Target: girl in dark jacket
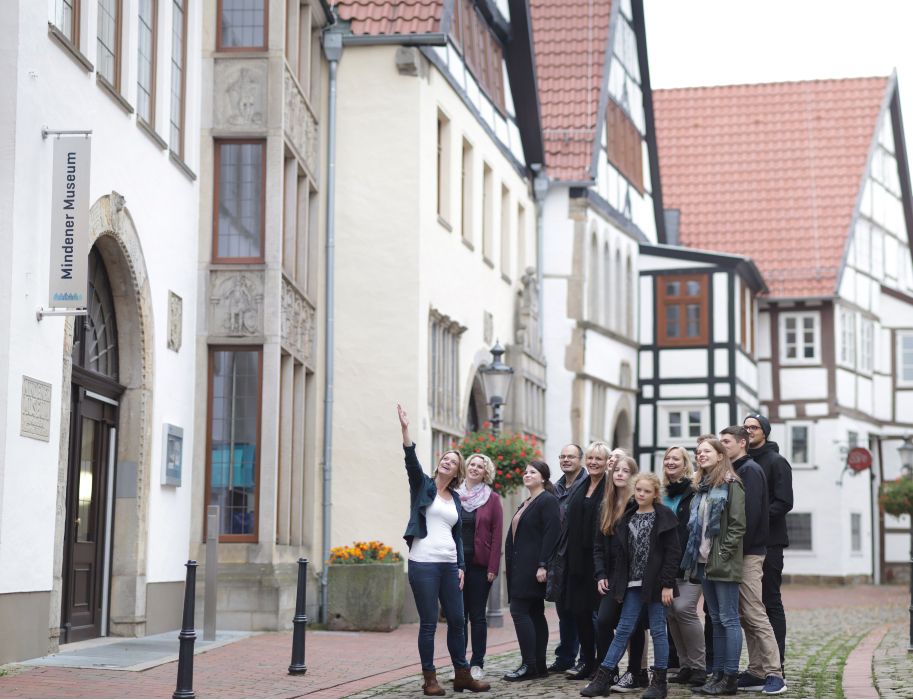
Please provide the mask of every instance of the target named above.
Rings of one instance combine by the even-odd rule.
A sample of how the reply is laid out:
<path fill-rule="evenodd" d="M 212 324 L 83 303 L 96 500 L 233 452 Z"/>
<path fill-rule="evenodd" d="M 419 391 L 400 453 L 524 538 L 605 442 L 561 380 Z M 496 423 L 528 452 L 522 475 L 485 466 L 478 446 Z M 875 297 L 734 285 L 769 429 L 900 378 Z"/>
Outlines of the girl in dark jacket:
<path fill-rule="evenodd" d="M 665 609 L 671 604 L 676 593 L 675 579 L 681 555 L 675 514 L 660 502 L 661 483 L 654 473 L 643 473 L 636 477 L 634 484 L 634 503 L 630 504 L 616 524 L 611 535 L 601 535 L 604 549 L 611 551 L 612 568 L 608 588 L 616 601 L 623 601 L 621 615 L 612 643 L 593 680 L 580 694 L 586 697 L 609 694 L 612 678 L 642 611 L 646 606 L 654 651 L 653 677 L 642 698 L 665 698 L 667 694 L 666 676 L 668 653 Z"/>
<path fill-rule="evenodd" d="M 700 581 L 687 577 L 681 568 L 677 574 L 678 595 L 666 613 L 670 632 L 679 656 L 680 672 L 671 678 L 671 682 L 698 686 L 706 683 L 704 630 L 698 617 L 697 606 L 703 590 Z M 662 503 L 676 513 L 678 521 L 678 533 L 681 550 L 684 552 L 688 536 L 688 524 L 694 492 L 692 481 L 694 472 L 689 454 L 683 447 L 673 446 L 666 450 L 663 460 L 663 486 Z"/>
<path fill-rule="evenodd" d="M 593 545 L 600 502 L 602 502 L 611 450 L 604 442 L 593 442 L 585 449 L 585 464 L 588 478 L 576 484 L 567 500 L 564 537 L 566 541 L 563 565 L 567 573 L 563 593 L 562 606 L 573 613 L 580 644 L 580 664 L 566 673 L 570 680 L 585 680 L 592 674 L 596 663 L 596 641 L 592 620 L 593 614 L 598 609 L 600 598 L 594 585 Z"/>
<path fill-rule="evenodd" d="M 547 571 L 555 552 L 560 531 L 560 516 L 558 500 L 553 494 L 554 488 L 550 481 L 550 470 L 545 462 L 534 460 L 529 463 L 522 479 L 530 495 L 521 505 L 511 521 L 505 544 L 505 558 L 510 610 L 514 623 L 522 657 L 520 668 L 503 676 L 506 681 L 519 681 L 547 675 L 546 660 L 546 649 L 548 638 L 548 628 L 544 613 Z"/>
<path fill-rule="evenodd" d="M 471 455 L 466 461 L 467 469 L 466 479 L 457 490 L 462 505 L 462 539 L 467 567 L 463 592 L 467 643 L 471 623 L 472 656 L 470 660 L 470 670 L 473 677 L 478 680 L 482 678 L 487 642 L 486 604 L 492 584 L 499 572 L 502 546 L 503 512 L 500 496 L 491 489 L 495 474 L 494 464 L 488 456 L 479 453 Z"/>
<path fill-rule="evenodd" d="M 445 451 L 431 477 L 424 473 L 415 453 L 415 445 L 409 435 L 409 421 L 405 410 L 397 403 L 398 416 L 401 425 L 406 468 L 410 489 L 410 517 L 404 536 L 409 548 L 408 578 L 413 592 L 420 619 L 418 645 L 424 679 L 424 695 L 443 696 L 445 692 L 438 683 L 434 663 L 434 638 L 437 624 L 439 599 L 448 623 L 447 643 L 454 669 L 453 688 L 457 693 L 469 688 L 472 692 L 488 691 L 490 686 L 472 678 L 465 656 L 466 645 L 464 635 L 465 625 L 461 592 L 463 587 L 465 566 L 461 533 L 461 502 L 455 490 L 465 478 L 465 464 L 459 451 Z"/>

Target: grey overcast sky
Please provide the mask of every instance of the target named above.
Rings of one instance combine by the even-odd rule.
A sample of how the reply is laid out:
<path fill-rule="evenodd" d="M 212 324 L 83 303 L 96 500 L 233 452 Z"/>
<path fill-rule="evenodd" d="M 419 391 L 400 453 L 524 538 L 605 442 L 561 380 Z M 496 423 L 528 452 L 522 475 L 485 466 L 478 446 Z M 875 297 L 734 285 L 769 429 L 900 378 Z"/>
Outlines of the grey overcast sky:
<path fill-rule="evenodd" d="M 913 0 L 644 0 L 651 82 L 654 89 L 665 88 L 887 75 L 897 70 L 908 154 L 913 148 Z"/>

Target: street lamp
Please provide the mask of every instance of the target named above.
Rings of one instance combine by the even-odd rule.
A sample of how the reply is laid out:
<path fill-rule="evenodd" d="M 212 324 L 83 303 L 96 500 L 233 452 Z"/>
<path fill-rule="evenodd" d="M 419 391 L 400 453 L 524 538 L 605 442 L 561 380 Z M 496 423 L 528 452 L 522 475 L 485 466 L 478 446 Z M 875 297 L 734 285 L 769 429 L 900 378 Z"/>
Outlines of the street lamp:
<path fill-rule="evenodd" d="M 492 431 L 495 436 L 499 435 L 501 424 L 501 407 L 506 403 L 514 371 L 513 368 L 503 363 L 501 359 L 505 351 L 497 340 L 495 344 L 491 349 L 492 361 L 479 369 L 488 402 L 491 407 L 491 417 Z"/>
<path fill-rule="evenodd" d="M 492 435 L 499 436 L 501 424 L 501 407 L 506 403 L 514 371 L 511 367 L 502 362 L 502 357 L 505 351 L 497 340 L 495 344 L 491 349 L 492 361 L 479 369 L 482 379 L 483 385 L 491 410 Z M 500 576 L 491 589 L 488 608 L 487 619 L 488 625 L 493 628 L 499 628 L 504 626 L 503 614 L 501 610 L 501 580 Z"/>
<path fill-rule="evenodd" d="M 906 436 L 902 444 L 898 447 L 901 463 L 901 471 L 903 478 L 909 479 L 913 479 L 913 441 L 910 436 Z M 913 652 L 913 513 L 909 513 L 911 533 L 910 567 L 910 593 L 911 597 L 909 611 L 910 623 L 908 652 Z"/>

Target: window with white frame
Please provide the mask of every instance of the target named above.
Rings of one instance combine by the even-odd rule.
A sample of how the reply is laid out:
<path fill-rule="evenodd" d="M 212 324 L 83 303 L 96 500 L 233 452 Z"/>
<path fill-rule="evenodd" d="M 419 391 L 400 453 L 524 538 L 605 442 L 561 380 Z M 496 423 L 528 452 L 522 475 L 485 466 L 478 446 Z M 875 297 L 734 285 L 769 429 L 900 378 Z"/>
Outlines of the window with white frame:
<path fill-rule="evenodd" d="M 820 337 L 819 316 L 818 312 L 792 312 L 780 314 L 780 360 L 786 364 L 812 363 L 820 361 Z"/>
<path fill-rule="evenodd" d="M 840 327 L 839 350 L 839 360 L 841 364 L 850 367 L 855 367 L 856 359 L 856 316 L 855 312 L 850 310 L 841 308 L 839 312 Z"/>
<path fill-rule="evenodd" d="M 788 427 L 788 449 L 789 461 L 793 467 L 810 467 L 813 461 L 811 451 L 811 425 L 807 423 L 791 423 Z"/>
<path fill-rule="evenodd" d="M 452 441 L 458 440 L 462 433 L 462 422 L 460 414 L 459 353 L 459 339 L 465 328 L 452 319 L 432 309 L 429 318 L 429 367 L 428 396 L 432 433 L 432 455 L 435 460 L 447 449 Z"/>
<path fill-rule="evenodd" d="M 701 435 L 709 432 L 709 410 L 707 406 L 695 405 L 666 405 L 660 407 L 660 435 L 664 443 L 681 442 L 689 442 Z"/>
<path fill-rule="evenodd" d="M 866 318 L 861 318 L 859 329 L 859 369 L 864 372 L 871 373 L 874 367 L 874 320 Z"/>
<path fill-rule="evenodd" d="M 789 547 L 790 551 L 812 551 L 813 547 L 812 526 L 812 514 L 791 512 L 786 515 L 787 534 L 789 542 Z"/>
<path fill-rule="evenodd" d="M 897 350 L 897 384 L 906 386 L 913 385 L 913 332 L 898 333 Z"/>
<path fill-rule="evenodd" d="M 856 553 L 862 552 L 862 517 L 861 513 L 850 513 L 850 536 L 851 552 Z"/>

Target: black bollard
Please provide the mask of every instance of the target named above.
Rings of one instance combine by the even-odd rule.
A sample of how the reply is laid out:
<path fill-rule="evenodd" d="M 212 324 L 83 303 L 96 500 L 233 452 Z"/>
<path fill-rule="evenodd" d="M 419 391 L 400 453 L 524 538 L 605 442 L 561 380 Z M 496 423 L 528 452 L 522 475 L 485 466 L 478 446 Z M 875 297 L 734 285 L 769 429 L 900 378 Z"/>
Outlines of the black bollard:
<path fill-rule="evenodd" d="M 196 698 L 193 689 L 193 668 L 194 646 L 196 635 L 194 626 L 195 583 L 197 562 L 190 559 L 186 564 L 187 570 L 185 588 L 182 628 L 179 637 L 180 642 L 176 689 L 171 698 Z"/>
<path fill-rule="evenodd" d="M 299 558 L 296 604 L 296 609 L 293 621 L 293 636 L 291 664 L 288 668 L 288 673 L 292 675 L 304 674 L 308 670 L 305 661 L 305 639 L 306 625 L 308 620 L 305 612 L 306 604 L 307 558 Z"/>

